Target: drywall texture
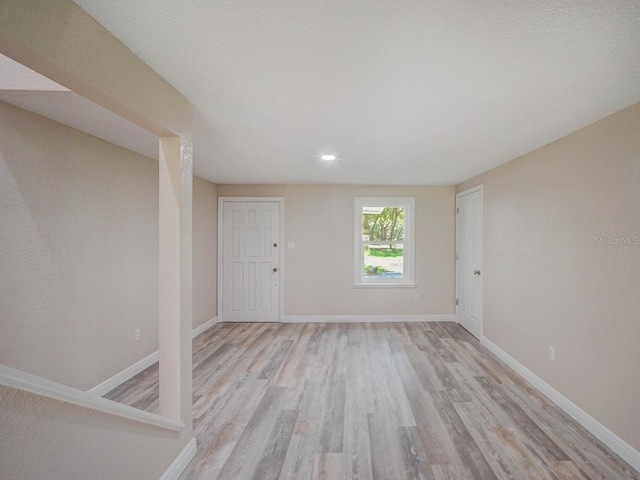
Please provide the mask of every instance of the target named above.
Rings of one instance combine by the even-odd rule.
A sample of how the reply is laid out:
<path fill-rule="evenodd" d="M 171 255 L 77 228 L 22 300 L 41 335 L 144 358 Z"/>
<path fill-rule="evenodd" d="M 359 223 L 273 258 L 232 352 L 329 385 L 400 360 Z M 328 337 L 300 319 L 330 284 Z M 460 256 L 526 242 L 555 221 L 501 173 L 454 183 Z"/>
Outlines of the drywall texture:
<path fill-rule="evenodd" d="M 640 362 L 640 241 L 640 104 L 636 104 L 575 133 L 458 186 L 458 192 L 480 183 L 484 185 L 484 335 L 634 447 L 640 450 L 640 377 L 636 371 Z M 548 345 L 555 346 L 556 361 L 548 360 Z"/>
<path fill-rule="evenodd" d="M 192 327 L 196 328 L 217 315 L 217 199 L 216 185 L 198 177 L 194 177 L 193 190 L 193 288 L 193 313 Z"/>
<path fill-rule="evenodd" d="M 178 433 L 147 425 L 6 387 L 0 387 L 0 478 L 10 480 L 66 480 L 85 479 L 158 480 L 190 438 L 190 428 Z"/>
<path fill-rule="evenodd" d="M 2 308 L 0 327 L 0 363 L 84 390 L 89 389 L 156 350 L 158 345 L 158 165 L 155 161 L 30 113 L 2 103 L 0 107 L 0 178 L 2 194 L 1 210 L 3 225 L 0 235 L 0 301 Z M 134 341 L 135 328 L 141 328 L 141 341 Z"/>
<path fill-rule="evenodd" d="M 217 185 L 218 196 L 265 196 L 284 197 L 284 238 L 281 243 L 295 242 L 295 249 L 285 249 L 284 272 L 284 315 L 397 315 L 452 314 L 454 310 L 455 187 L 340 186 L 318 185 Z M 355 196 L 415 197 L 416 288 L 353 288 L 354 266 L 354 200 Z M 420 302 L 413 301 L 416 294 L 420 294 Z"/>
<path fill-rule="evenodd" d="M 0 231 L 0 305 L 0 363 L 84 390 L 93 387 L 158 349 L 158 162 L 39 116 L 0 102 L 0 214 L 3 222 Z M 215 250 L 215 230 L 211 230 L 211 217 L 215 217 L 215 185 L 197 178 L 194 186 L 195 198 L 199 199 L 194 218 L 194 228 L 198 231 L 193 255 L 200 290 L 193 295 L 199 317 L 215 316 L 215 304 L 211 305 L 210 292 L 215 292 L 215 266 L 206 245 Z M 134 341 L 134 330 L 141 328 L 141 341 Z"/>

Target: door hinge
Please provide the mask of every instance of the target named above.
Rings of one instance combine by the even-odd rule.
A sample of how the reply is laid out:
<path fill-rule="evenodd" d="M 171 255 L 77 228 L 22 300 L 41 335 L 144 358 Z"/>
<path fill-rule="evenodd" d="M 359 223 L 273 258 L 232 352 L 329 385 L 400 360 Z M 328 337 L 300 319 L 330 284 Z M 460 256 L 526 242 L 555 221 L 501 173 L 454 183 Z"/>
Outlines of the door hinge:
<path fill-rule="evenodd" d="M 460 259 L 459 258 L 459 254 L 457 252 L 456 254 L 456 260 Z"/>
<path fill-rule="evenodd" d="M 459 209 L 457 206 L 456 210 L 456 214 L 459 214 Z"/>
<path fill-rule="evenodd" d="M 459 302 L 457 298 L 455 302 L 456 306 L 460 305 L 459 304 Z"/>

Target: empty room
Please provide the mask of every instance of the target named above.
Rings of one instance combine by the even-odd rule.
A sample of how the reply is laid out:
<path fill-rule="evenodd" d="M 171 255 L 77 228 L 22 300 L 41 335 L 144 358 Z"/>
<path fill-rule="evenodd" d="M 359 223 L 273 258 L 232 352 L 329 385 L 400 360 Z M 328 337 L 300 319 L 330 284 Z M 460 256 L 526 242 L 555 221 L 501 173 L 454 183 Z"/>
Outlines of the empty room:
<path fill-rule="evenodd" d="M 404 480 L 640 480 L 640 106 L 640 4 L 636 0 L 464 1 L 251 1 L 0 0 L 0 480 Z"/>

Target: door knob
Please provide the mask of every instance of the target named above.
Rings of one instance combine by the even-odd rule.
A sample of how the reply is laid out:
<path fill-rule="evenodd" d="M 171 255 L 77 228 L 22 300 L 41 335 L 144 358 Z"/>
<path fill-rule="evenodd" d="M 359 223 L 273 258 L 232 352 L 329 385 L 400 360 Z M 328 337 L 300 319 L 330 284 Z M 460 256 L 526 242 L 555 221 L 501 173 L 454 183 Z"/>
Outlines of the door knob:
<path fill-rule="evenodd" d="M 479 270 L 474 270 L 473 273 L 474 276 L 479 276 L 481 273 L 481 271 Z"/>
<path fill-rule="evenodd" d="M 273 269 L 273 272 L 277 272 L 278 270 L 277 266 L 276 268 L 275 266 Z"/>

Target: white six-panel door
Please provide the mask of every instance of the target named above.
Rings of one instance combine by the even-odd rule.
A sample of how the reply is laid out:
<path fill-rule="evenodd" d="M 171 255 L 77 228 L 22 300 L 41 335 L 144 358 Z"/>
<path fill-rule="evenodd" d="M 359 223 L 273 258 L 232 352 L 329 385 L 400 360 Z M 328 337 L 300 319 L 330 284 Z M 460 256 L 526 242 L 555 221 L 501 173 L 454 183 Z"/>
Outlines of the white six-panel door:
<path fill-rule="evenodd" d="M 224 200 L 222 204 L 222 299 L 220 316 L 223 321 L 232 322 L 280 322 L 280 203 L 267 201 L 232 201 Z"/>
<path fill-rule="evenodd" d="M 482 336 L 482 289 L 483 285 L 482 278 L 482 230 L 483 192 L 481 186 L 457 194 L 457 230 L 456 234 L 457 242 L 457 292 L 456 321 L 477 338 Z"/>

